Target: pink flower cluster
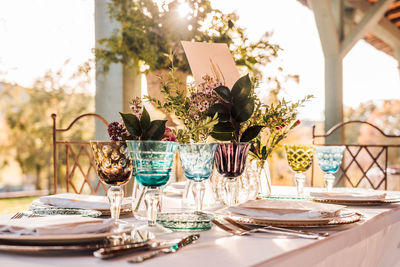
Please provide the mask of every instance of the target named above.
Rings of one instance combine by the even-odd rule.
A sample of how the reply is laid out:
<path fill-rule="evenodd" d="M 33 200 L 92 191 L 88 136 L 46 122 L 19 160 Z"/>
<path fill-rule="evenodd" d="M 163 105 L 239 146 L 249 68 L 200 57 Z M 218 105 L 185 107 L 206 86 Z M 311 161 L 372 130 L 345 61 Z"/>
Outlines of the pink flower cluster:
<path fill-rule="evenodd" d="M 171 129 L 167 127 L 166 126 L 163 138 L 162 137 L 161 141 L 166 141 L 177 142 L 177 139 L 175 135 Z"/>
<path fill-rule="evenodd" d="M 218 101 L 218 97 L 214 90 L 216 87 L 223 85 L 221 81 L 215 81 L 211 76 L 207 75 L 201 78 L 205 81 L 203 83 L 199 84 L 195 91 L 191 92 L 189 106 L 190 114 L 193 118 L 193 119 L 197 121 L 204 117 L 204 113 L 213 105 Z"/>
<path fill-rule="evenodd" d="M 128 137 L 131 136 L 129 132 L 126 129 L 123 123 L 121 122 L 113 122 L 108 125 L 108 133 L 111 139 L 111 140 L 116 141 L 122 140 L 123 135 L 124 136 Z"/>
<path fill-rule="evenodd" d="M 140 118 L 143 110 L 143 106 L 142 99 L 139 97 L 135 97 L 137 98 L 133 98 L 130 103 L 130 107 L 132 114 Z"/>

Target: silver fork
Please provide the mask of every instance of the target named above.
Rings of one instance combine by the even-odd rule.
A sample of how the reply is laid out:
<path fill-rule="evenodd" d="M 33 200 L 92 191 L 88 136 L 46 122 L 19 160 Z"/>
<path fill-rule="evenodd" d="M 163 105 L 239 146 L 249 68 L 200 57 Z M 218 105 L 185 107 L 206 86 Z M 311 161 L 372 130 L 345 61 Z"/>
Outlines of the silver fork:
<path fill-rule="evenodd" d="M 10 219 L 11 220 L 16 219 L 20 219 L 24 217 L 25 216 L 24 213 L 21 212 L 17 212 L 17 213 L 13 215 Z M 42 217 L 43 217 L 43 216 L 35 214 L 30 214 L 25 217 L 31 218 Z"/>
<path fill-rule="evenodd" d="M 283 234 L 285 235 L 298 237 L 310 239 L 318 239 L 322 237 L 317 234 L 307 234 L 292 232 L 285 232 L 273 230 L 271 230 L 263 228 L 258 228 L 252 229 L 246 226 L 241 225 L 241 227 L 235 228 L 229 227 L 218 220 L 213 218 L 212 222 L 219 227 L 224 230 L 234 235 L 242 236 L 245 235 L 251 235 L 252 233 L 259 232 L 269 233 L 276 234 Z"/>
<path fill-rule="evenodd" d="M 267 229 L 268 231 L 269 232 L 276 231 L 276 233 L 284 233 L 282 234 L 289 233 L 293 233 L 298 234 L 309 235 L 314 236 L 312 235 L 317 235 L 321 237 L 325 237 L 329 236 L 329 233 L 325 232 L 314 232 L 302 230 L 297 230 L 279 227 L 273 226 L 265 226 L 254 228 L 252 228 L 246 225 L 240 223 L 230 218 L 226 217 L 223 218 L 231 224 L 241 229 L 246 231 L 257 232 L 266 232 Z"/>

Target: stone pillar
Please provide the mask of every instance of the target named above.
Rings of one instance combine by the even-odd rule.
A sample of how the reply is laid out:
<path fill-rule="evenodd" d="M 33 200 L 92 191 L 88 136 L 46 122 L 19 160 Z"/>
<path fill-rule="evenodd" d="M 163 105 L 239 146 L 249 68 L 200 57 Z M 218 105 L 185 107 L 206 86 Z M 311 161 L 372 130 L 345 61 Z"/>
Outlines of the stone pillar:
<path fill-rule="evenodd" d="M 338 123 L 343 122 L 343 70 L 342 59 L 338 56 L 325 57 L 325 132 Z M 338 130 L 332 135 L 325 139 L 326 144 L 338 144 L 342 143 L 344 135 L 343 134 L 343 130 Z"/>
<path fill-rule="evenodd" d="M 129 100 L 135 96 L 141 96 L 141 75 L 135 70 L 126 68 L 119 64 L 112 64 L 108 72 L 104 73 L 101 71 L 102 67 L 100 62 L 96 62 L 96 84 L 95 107 L 95 113 L 96 113 L 104 117 L 108 122 L 116 121 L 120 121 L 119 111 L 129 112 Z M 95 33 L 96 47 L 98 47 L 97 40 L 111 36 L 114 30 L 120 27 L 119 23 L 110 20 L 108 12 L 107 4 L 110 0 L 95 0 Z M 100 140 L 102 139 L 107 140 L 108 138 L 106 128 L 102 122 L 96 120 L 95 138 Z"/>
<path fill-rule="evenodd" d="M 400 44 L 396 45 L 398 46 L 393 47 L 395 59 L 396 59 L 398 63 L 399 78 L 400 80 Z"/>

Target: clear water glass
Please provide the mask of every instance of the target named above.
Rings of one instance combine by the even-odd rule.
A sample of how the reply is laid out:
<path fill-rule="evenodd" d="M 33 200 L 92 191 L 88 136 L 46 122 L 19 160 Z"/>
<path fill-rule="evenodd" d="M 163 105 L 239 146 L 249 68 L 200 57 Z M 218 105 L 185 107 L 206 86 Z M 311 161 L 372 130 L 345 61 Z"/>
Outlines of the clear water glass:
<path fill-rule="evenodd" d="M 345 150 L 345 146 L 316 146 L 316 153 L 320 169 L 325 173 L 324 178 L 325 186 L 328 191 L 332 191 L 335 178 L 333 174 L 337 172 L 342 162 L 344 150 Z"/>
<path fill-rule="evenodd" d="M 128 148 L 135 166 L 135 179 L 140 184 L 142 189 L 138 197 L 140 198 L 139 203 L 143 200 L 146 207 L 146 214 L 148 226 L 155 226 L 158 211 L 161 210 L 162 187 L 167 183 L 170 177 L 173 162 L 178 143 L 174 142 L 160 141 L 127 141 Z"/>
<path fill-rule="evenodd" d="M 295 172 L 294 179 L 296 185 L 297 191 L 297 196 L 304 196 L 304 189 L 306 178 L 304 173 L 310 168 L 312 164 L 314 147 L 313 145 L 285 145 L 285 147 L 288 163 L 291 170 Z"/>
<path fill-rule="evenodd" d="M 203 207 L 203 202 L 205 190 L 204 180 L 209 179 L 213 171 L 215 153 L 218 143 L 195 143 L 191 144 L 179 144 L 179 154 L 182 166 L 183 171 L 186 177 L 194 182 L 192 187 L 194 198 L 195 196 L 196 211 L 202 211 Z"/>
<path fill-rule="evenodd" d="M 229 206 L 231 206 L 238 203 L 238 193 L 237 179 L 243 172 L 245 168 L 248 152 L 250 147 L 250 143 L 219 143 L 215 155 L 216 168 L 219 173 L 225 178 L 225 188 L 227 199 L 226 203 Z"/>

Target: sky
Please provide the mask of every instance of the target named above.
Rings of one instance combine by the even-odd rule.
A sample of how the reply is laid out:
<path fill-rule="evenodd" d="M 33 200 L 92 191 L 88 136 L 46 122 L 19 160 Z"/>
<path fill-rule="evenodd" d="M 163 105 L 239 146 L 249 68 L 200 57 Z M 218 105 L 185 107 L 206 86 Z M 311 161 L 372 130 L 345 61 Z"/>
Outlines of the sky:
<path fill-rule="evenodd" d="M 77 66 L 93 56 L 91 51 L 94 46 L 94 0 L 1 0 L 0 5 L 0 79 L 30 87 L 35 78 L 42 76 L 49 69 L 58 70 L 67 59 L 71 60 L 67 71 L 72 72 Z M 312 12 L 295 0 L 249 0 L 245 1 L 239 0 L 212 0 L 212 6 L 226 12 L 236 11 L 240 17 L 239 24 L 247 29 L 250 40 L 256 40 L 266 31 L 273 31 L 272 41 L 283 47 L 277 65 L 282 65 L 286 73 L 300 75 L 300 84 L 287 89 L 285 95 L 288 99 L 295 100 L 312 93 L 316 98 L 301 111 L 301 117 L 316 120 L 323 120 L 324 98 L 324 61 L 321 46 Z M 343 90 L 345 105 L 355 107 L 361 102 L 373 99 L 400 99 L 400 82 L 396 61 L 391 57 L 377 50 L 363 41 L 359 41 L 344 59 Z M 273 74 L 274 68 L 270 67 L 265 69 L 266 74 Z M 94 84 L 90 90 L 94 91 Z"/>

